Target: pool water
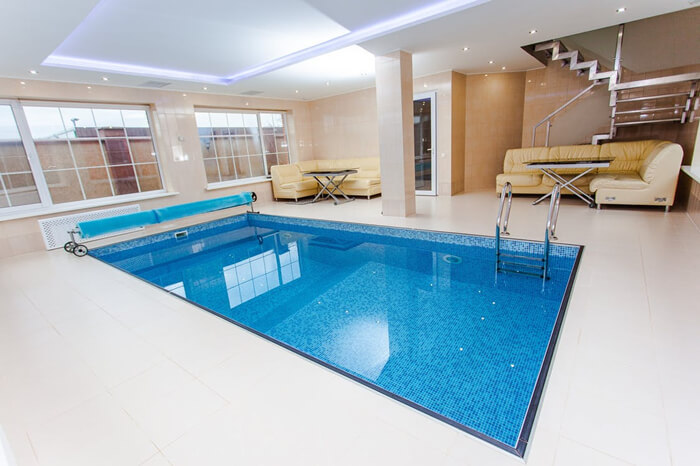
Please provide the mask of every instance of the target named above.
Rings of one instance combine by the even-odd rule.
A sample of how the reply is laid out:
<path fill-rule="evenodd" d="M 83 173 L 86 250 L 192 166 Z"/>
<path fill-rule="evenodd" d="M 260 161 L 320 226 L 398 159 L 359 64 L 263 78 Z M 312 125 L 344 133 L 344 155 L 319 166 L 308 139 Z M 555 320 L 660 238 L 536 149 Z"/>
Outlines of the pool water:
<path fill-rule="evenodd" d="M 526 275 L 495 273 L 494 238 L 262 215 L 247 214 L 186 228 L 186 234 L 170 232 L 95 249 L 90 254 L 207 309 L 386 394 L 522 457 L 524 453 L 578 260 L 582 247 L 556 244 L 552 249 L 549 281 Z M 542 244 L 504 239 L 503 248 L 527 255 L 541 254 Z"/>

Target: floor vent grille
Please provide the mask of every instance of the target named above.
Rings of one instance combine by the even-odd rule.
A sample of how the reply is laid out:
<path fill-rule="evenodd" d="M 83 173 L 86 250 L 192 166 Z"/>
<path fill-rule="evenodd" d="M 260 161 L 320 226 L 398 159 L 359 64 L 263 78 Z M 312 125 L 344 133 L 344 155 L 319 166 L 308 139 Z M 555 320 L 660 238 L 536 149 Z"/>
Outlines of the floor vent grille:
<path fill-rule="evenodd" d="M 129 205 L 113 208 L 80 213 L 37 220 L 46 246 L 48 250 L 60 248 L 70 239 L 68 232 L 79 222 L 104 218 L 125 214 L 140 212 L 140 204 Z M 91 241 L 129 232 L 137 231 L 144 228 L 135 228 L 116 233 L 97 236 L 84 241 Z M 80 235 L 76 235 L 76 239 L 81 239 Z"/>

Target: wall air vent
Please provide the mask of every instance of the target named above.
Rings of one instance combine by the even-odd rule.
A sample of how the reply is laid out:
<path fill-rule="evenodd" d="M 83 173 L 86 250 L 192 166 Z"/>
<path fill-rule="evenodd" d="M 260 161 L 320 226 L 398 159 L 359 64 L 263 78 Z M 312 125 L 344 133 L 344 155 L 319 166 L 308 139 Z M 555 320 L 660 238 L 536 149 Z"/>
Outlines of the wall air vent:
<path fill-rule="evenodd" d="M 140 204 L 133 204 L 112 208 L 85 212 L 43 219 L 38 220 L 39 225 L 47 250 L 59 248 L 63 246 L 70 238 L 68 231 L 74 228 L 78 222 L 100 219 L 114 216 L 139 212 L 140 208 Z M 99 239 L 129 232 L 137 231 L 143 229 L 142 227 L 122 231 L 118 233 L 111 233 L 95 237 L 88 240 Z M 81 242 L 86 241 L 78 233 L 75 237 Z"/>
<path fill-rule="evenodd" d="M 261 94 L 264 92 L 262 91 L 251 90 L 247 91 L 240 93 L 240 95 L 252 96 Z"/>
<path fill-rule="evenodd" d="M 140 83 L 140 87 L 155 88 L 163 88 L 172 84 L 168 82 L 151 80 L 152 81 L 147 81 L 141 84 Z"/>

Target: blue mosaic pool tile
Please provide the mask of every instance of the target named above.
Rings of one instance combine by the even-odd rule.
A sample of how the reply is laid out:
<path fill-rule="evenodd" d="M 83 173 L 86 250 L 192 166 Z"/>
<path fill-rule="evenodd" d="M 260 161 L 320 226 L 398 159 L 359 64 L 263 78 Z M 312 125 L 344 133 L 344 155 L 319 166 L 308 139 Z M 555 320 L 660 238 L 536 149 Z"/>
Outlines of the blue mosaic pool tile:
<path fill-rule="evenodd" d="M 248 219 L 246 214 L 240 214 L 235 216 L 225 218 L 209 222 L 193 225 L 162 233 L 155 234 L 121 242 L 97 248 L 94 251 L 104 255 L 131 249 L 144 248 L 167 248 L 179 242 L 174 236 L 174 232 L 187 231 L 189 240 L 197 239 L 201 237 L 205 237 L 212 234 L 218 230 L 232 230 L 248 224 Z"/>
<path fill-rule="evenodd" d="M 90 254 L 162 287 L 307 356 L 516 454 L 522 455 L 529 433 L 526 420 L 532 418 L 539 395 L 534 388 L 546 369 L 548 349 L 552 347 L 580 250 L 579 246 L 552 244 L 549 281 L 517 274 L 495 273 L 494 238 L 458 234 L 250 214 L 189 227 L 186 240 L 175 240 L 171 231 L 94 250 Z M 503 251 L 536 257 L 542 253 L 542 243 L 503 239 Z"/>
<path fill-rule="evenodd" d="M 251 224 L 273 228 L 278 228 L 282 225 L 306 228 L 316 231 L 320 230 L 363 235 L 368 239 L 379 239 L 385 241 L 390 238 L 417 241 L 478 247 L 492 251 L 495 246 L 494 238 L 490 237 L 444 232 L 399 228 L 383 226 L 321 220 L 283 217 L 261 214 L 249 214 Z M 501 246 L 504 251 L 537 255 L 542 255 L 544 246 L 542 242 L 506 239 L 502 238 Z M 564 245 L 552 243 L 550 249 L 550 255 L 573 258 L 577 256 L 579 247 L 574 245 Z"/>

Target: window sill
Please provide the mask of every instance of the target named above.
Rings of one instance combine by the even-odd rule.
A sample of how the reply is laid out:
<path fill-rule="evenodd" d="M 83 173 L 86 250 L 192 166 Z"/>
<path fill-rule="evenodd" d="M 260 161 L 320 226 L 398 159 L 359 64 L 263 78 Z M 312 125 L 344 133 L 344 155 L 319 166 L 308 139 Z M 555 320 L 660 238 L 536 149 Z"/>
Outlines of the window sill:
<path fill-rule="evenodd" d="M 5 215 L 0 214 L 0 222 L 19 219 L 35 217 L 58 213 L 82 210 L 97 207 L 107 206 L 119 204 L 124 204 L 132 202 L 175 196 L 180 192 L 169 192 L 159 191 L 153 192 L 141 193 L 110 198 L 99 199 L 66 204 L 60 204 L 49 207 L 39 207 L 35 209 L 21 211 L 12 213 Z"/>
<path fill-rule="evenodd" d="M 205 191 L 209 191 L 242 186 L 271 182 L 271 178 L 263 177 L 254 178 L 241 180 L 228 181 L 208 184 Z"/>

